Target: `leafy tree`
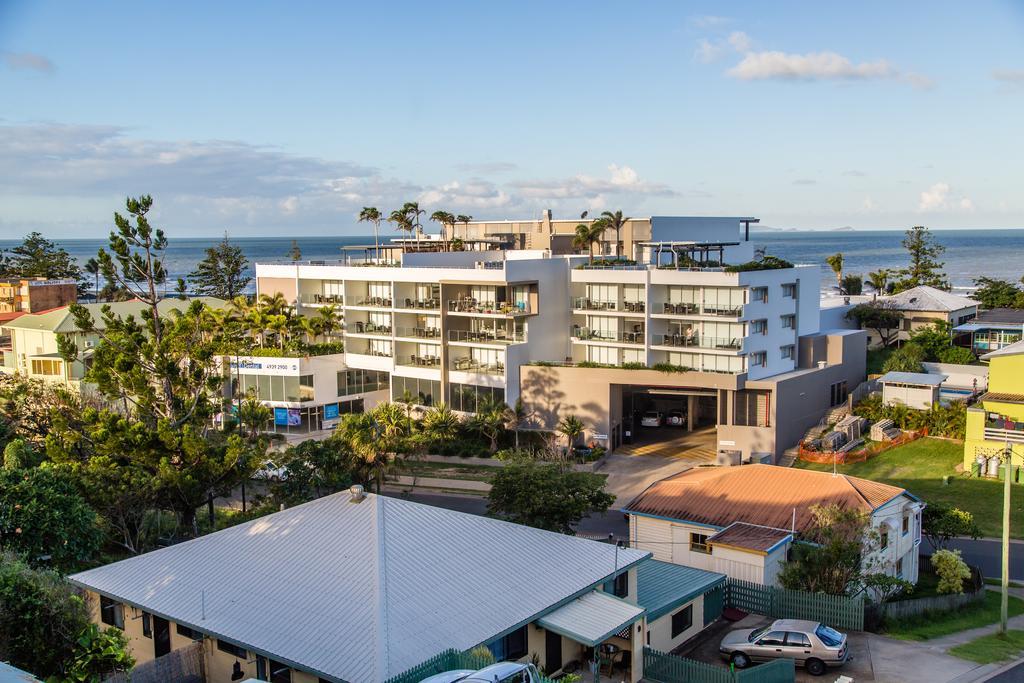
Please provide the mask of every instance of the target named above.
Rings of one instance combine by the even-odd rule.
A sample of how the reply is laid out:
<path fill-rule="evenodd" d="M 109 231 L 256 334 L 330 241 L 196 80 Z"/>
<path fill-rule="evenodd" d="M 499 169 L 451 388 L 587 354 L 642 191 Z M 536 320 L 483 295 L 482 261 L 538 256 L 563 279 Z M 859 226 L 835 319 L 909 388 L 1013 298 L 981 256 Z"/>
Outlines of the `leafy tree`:
<path fill-rule="evenodd" d="M 470 430 L 478 433 L 489 441 L 489 452 L 493 454 L 497 449 L 499 439 L 505 428 L 507 421 L 508 408 L 504 403 L 492 400 L 483 400 L 478 403 L 475 410 L 466 425 Z"/>
<path fill-rule="evenodd" d="M 973 280 L 976 287 L 970 297 L 981 303 L 982 307 L 988 309 L 1007 307 L 1021 307 L 1021 289 L 1015 284 L 1006 280 L 982 276 Z"/>
<path fill-rule="evenodd" d="M 615 233 L 615 245 L 614 252 L 615 256 L 620 256 L 620 231 L 631 218 L 624 216 L 620 209 L 615 211 L 606 211 L 602 212 L 601 216 L 594 224 L 600 224 L 602 233 L 606 229 L 612 229 Z"/>
<path fill-rule="evenodd" d="M 869 329 L 875 331 L 879 338 L 883 347 L 888 347 L 898 334 L 902 319 L 902 313 L 878 301 L 856 305 L 846 313 L 846 317 L 857 322 L 862 329 Z"/>
<path fill-rule="evenodd" d="M 971 364 L 975 362 L 976 358 L 973 352 L 969 348 L 957 346 L 951 346 L 940 350 L 938 357 L 938 361 L 942 363 L 957 364 Z"/>
<path fill-rule="evenodd" d="M 99 289 L 100 266 L 96 258 L 89 258 L 84 267 L 84 272 L 94 277 L 94 293 L 96 302 L 99 302 L 100 287 Z"/>
<path fill-rule="evenodd" d="M 907 268 L 897 270 L 895 274 L 900 279 L 895 282 L 894 291 L 899 292 L 918 286 L 925 285 L 948 290 L 949 285 L 942 271 L 944 263 L 938 260 L 945 251 L 945 247 L 937 243 L 931 232 L 923 226 L 915 226 L 906 232 L 902 244 L 909 254 L 910 262 Z"/>
<path fill-rule="evenodd" d="M 925 507 L 922 513 L 922 533 L 935 551 L 946 549 L 949 540 L 956 537 L 969 537 L 976 539 L 980 537 L 980 530 L 975 522 L 971 513 L 958 508 L 932 502 Z"/>
<path fill-rule="evenodd" d="M 95 624 L 90 623 L 83 630 L 78 637 L 74 653 L 63 679 L 64 683 L 100 683 L 114 673 L 130 671 L 136 662 L 130 653 L 127 639 L 121 630 L 112 627 L 102 630 Z"/>
<path fill-rule="evenodd" d="M 232 299 L 241 294 L 252 279 L 247 273 L 248 262 L 241 248 L 230 243 L 226 232 L 221 242 L 205 250 L 206 254 L 205 258 L 199 262 L 188 278 L 196 294 L 217 297 L 225 299 Z"/>
<path fill-rule="evenodd" d="M 951 347 L 952 325 L 946 320 L 936 320 L 931 324 L 914 330 L 910 335 L 908 342 L 920 348 L 923 353 L 923 362 L 936 362 L 943 350 Z"/>
<path fill-rule="evenodd" d="M 54 571 L 32 569 L 21 559 L 9 553 L 0 553 L 0 659 L 43 678 L 63 675 L 67 664 L 74 656 L 78 638 L 89 622 L 87 606 L 74 588 Z"/>
<path fill-rule="evenodd" d="M 840 282 L 840 289 L 842 293 L 849 295 L 860 295 L 863 291 L 863 279 L 861 275 L 853 274 L 848 274 L 843 276 Z"/>
<path fill-rule="evenodd" d="M 0 470 L 0 550 L 22 554 L 32 566 L 49 566 L 63 570 L 72 569 L 93 558 L 101 543 L 101 532 L 97 515 L 80 496 L 71 477 L 52 468 L 47 467 L 25 470 Z"/>
<path fill-rule="evenodd" d="M 292 506 L 348 488 L 352 484 L 351 467 L 351 454 L 341 440 L 329 439 L 321 441 L 310 439 L 289 447 L 282 458 L 288 469 L 288 477 L 271 485 L 271 493 L 275 503 Z"/>
<path fill-rule="evenodd" d="M 423 434 L 432 443 L 453 441 L 459 434 L 461 423 L 458 417 L 445 402 L 441 402 L 427 410 L 422 419 L 420 424 Z"/>
<path fill-rule="evenodd" d="M 887 602 L 898 595 L 912 593 L 914 589 L 914 584 L 908 581 L 889 574 L 879 572 L 865 575 L 862 579 L 862 583 L 865 589 L 880 603 Z"/>
<path fill-rule="evenodd" d="M 867 283 L 870 284 L 876 293 L 883 294 L 886 292 L 889 279 L 889 271 L 885 269 L 878 269 L 880 270 L 868 272 Z"/>
<path fill-rule="evenodd" d="M 293 239 L 288 253 L 288 257 L 293 261 L 297 261 L 301 260 L 302 256 L 301 250 L 297 241 Z"/>
<path fill-rule="evenodd" d="M 955 593 L 959 594 L 963 593 L 963 582 L 971 577 L 971 570 L 962 559 L 960 550 L 941 549 L 934 552 L 931 557 L 931 562 L 939 578 L 937 589 L 938 593 L 943 594 Z"/>
<path fill-rule="evenodd" d="M 863 560 L 871 551 L 872 535 L 869 531 L 869 518 L 860 511 L 834 505 L 812 506 L 813 524 L 792 547 L 791 560 L 784 563 L 779 575 L 780 584 L 785 588 L 838 595 L 844 595 L 859 587 L 866 570 Z"/>
<path fill-rule="evenodd" d="M 81 268 L 70 254 L 64 249 L 59 247 L 53 242 L 45 238 L 37 231 L 26 236 L 21 244 L 6 251 L 0 261 L 0 276 L 8 277 L 58 279 L 68 279 L 77 281 L 80 293 L 84 293 L 86 287 Z"/>
<path fill-rule="evenodd" d="M 925 353 L 923 349 L 917 345 L 908 343 L 893 352 L 886 360 L 883 365 L 883 372 L 908 372 L 917 373 L 922 372 L 924 368 L 922 364 L 925 359 Z"/>
<path fill-rule="evenodd" d="M 530 417 L 530 415 L 520 396 L 507 413 L 508 421 L 508 425 L 514 432 L 514 444 L 516 449 L 519 449 L 520 444 L 519 442 L 520 430 Z"/>
<path fill-rule="evenodd" d="M 561 420 L 557 426 L 557 431 L 566 437 L 567 450 L 570 454 L 574 445 L 584 431 L 584 426 L 581 420 L 575 415 L 568 415 Z"/>
<path fill-rule="evenodd" d="M 3 458 L 2 465 L 5 470 L 15 470 L 33 468 L 39 465 L 42 459 L 32 446 L 22 438 L 16 438 L 7 443 L 3 450 Z"/>
<path fill-rule="evenodd" d="M 379 257 L 379 229 L 380 223 L 383 218 L 381 212 L 375 207 L 363 207 L 358 216 L 358 222 L 368 222 L 374 225 L 374 235 L 376 252 Z"/>
<path fill-rule="evenodd" d="M 368 413 L 344 415 L 331 439 L 338 439 L 351 455 L 351 467 L 354 479 L 368 484 L 372 483 L 379 494 L 386 474 L 390 472 L 408 433 L 408 418 L 397 404 L 384 402 L 379 404 Z"/>
<path fill-rule="evenodd" d="M 576 526 L 585 516 L 606 511 L 614 501 L 614 496 L 604 491 L 605 476 L 592 473 L 564 470 L 559 465 L 520 461 L 509 462 L 495 474 L 489 494 L 488 515 L 533 527 L 574 535 Z"/>
<path fill-rule="evenodd" d="M 837 282 L 837 286 L 841 294 L 844 293 L 843 284 L 843 278 L 844 258 L 843 254 L 838 252 L 825 258 L 826 262 L 834 272 Z"/>
<path fill-rule="evenodd" d="M 590 224 L 586 224 L 582 223 L 576 226 L 575 233 L 572 242 L 573 247 L 581 250 L 586 249 L 589 256 L 589 263 L 593 265 L 594 255 L 593 250 L 594 244 L 599 243 L 606 228 L 606 224 L 596 221 Z"/>

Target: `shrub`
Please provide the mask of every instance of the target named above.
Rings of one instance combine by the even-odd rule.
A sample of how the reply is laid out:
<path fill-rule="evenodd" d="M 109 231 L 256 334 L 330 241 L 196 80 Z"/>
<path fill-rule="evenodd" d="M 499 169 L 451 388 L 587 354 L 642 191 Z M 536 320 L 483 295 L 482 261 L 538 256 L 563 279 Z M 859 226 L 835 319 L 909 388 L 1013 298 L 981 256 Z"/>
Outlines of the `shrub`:
<path fill-rule="evenodd" d="M 645 363 L 641 362 L 626 362 L 621 365 L 621 369 L 634 370 L 644 370 L 649 368 Z"/>
<path fill-rule="evenodd" d="M 488 663 L 494 663 L 495 659 L 494 655 L 489 648 L 483 645 L 478 645 L 468 652 L 470 656 L 481 660 Z"/>
<path fill-rule="evenodd" d="M 504 462 L 529 461 L 536 459 L 532 450 L 521 448 L 509 448 L 498 450 L 494 455 L 495 459 Z"/>
<path fill-rule="evenodd" d="M 915 344 L 907 343 L 892 353 L 883 365 L 883 371 L 888 372 L 892 371 L 899 372 L 923 372 L 923 367 L 922 363 L 925 358 L 925 353 L 923 349 Z"/>
<path fill-rule="evenodd" d="M 974 363 L 976 359 L 973 353 L 970 349 L 963 347 L 957 347 L 951 346 L 941 350 L 938 354 L 938 359 L 940 363 L 957 364 L 969 364 Z"/>
<path fill-rule="evenodd" d="M 694 369 L 689 367 L 667 363 L 658 363 L 651 367 L 653 369 L 661 372 L 670 373 L 679 373 L 692 371 Z"/>
<path fill-rule="evenodd" d="M 841 287 L 843 292 L 848 295 L 860 295 L 863 291 L 863 279 L 861 275 L 851 274 L 843 277 L 841 283 Z"/>
<path fill-rule="evenodd" d="M 971 577 L 971 571 L 962 559 L 960 550 L 943 549 L 935 551 L 931 557 L 931 562 L 939 578 L 937 590 L 940 594 L 963 593 L 963 582 Z"/>
<path fill-rule="evenodd" d="M 767 255 L 761 259 L 747 262 L 742 264 L 732 265 L 725 267 L 725 272 L 741 272 L 793 268 L 793 263 L 775 256 Z"/>

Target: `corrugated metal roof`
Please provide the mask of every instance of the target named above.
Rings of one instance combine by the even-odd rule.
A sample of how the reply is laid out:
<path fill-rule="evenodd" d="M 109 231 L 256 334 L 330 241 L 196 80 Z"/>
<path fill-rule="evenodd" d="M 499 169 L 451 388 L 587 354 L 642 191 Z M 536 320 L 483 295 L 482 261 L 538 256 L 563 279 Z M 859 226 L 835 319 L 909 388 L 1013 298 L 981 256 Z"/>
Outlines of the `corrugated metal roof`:
<path fill-rule="evenodd" d="M 923 373 L 891 371 L 886 373 L 877 380 L 882 383 L 905 384 L 928 386 L 936 386 L 940 385 L 947 379 L 946 375 Z"/>
<path fill-rule="evenodd" d="M 351 503 L 348 493 L 339 493 L 206 536 L 72 576 L 72 582 L 138 606 L 329 679 L 375 683 L 405 671 L 448 648 L 467 649 L 529 621 L 615 574 L 616 557 L 619 570 L 648 557 L 649 553 L 606 544 L 392 498 L 369 495 L 360 503 Z"/>
<path fill-rule="evenodd" d="M 1001 393 L 995 392 L 987 392 L 978 398 L 979 402 L 991 401 L 993 402 L 1016 403 L 1024 403 L 1024 394 Z"/>
<path fill-rule="evenodd" d="M 981 356 L 982 359 L 990 359 L 994 357 L 1024 354 L 1024 339 L 1010 344 L 994 351 L 989 352 Z"/>
<path fill-rule="evenodd" d="M 737 522 L 707 538 L 708 542 L 714 545 L 720 544 L 762 552 L 766 552 L 780 542 L 792 536 L 791 531 L 742 522 Z"/>
<path fill-rule="evenodd" d="M 681 565 L 650 559 L 643 562 L 637 567 L 638 603 L 647 610 L 648 623 L 703 594 L 726 581 L 726 575 Z"/>
<path fill-rule="evenodd" d="M 6 663 L 0 662 L 0 683 L 39 683 L 39 679 L 30 673 L 24 671 Z"/>
<path fill-rule="evenodd" d="M 888 306 L 899 310 L 938 311 L 949 312 L 980 305 L 978 301 L 965 297 L 953 294 L 930 286 L 922 285 L 904 291 L 894 295 L 881 298 Z"/>
<path fill-rule="evenodd" d="M 4 323 L 4 327 L 11 329 L 20 329 L 43 330 L 58 333 L 69 333 L 78 330 L 68 305 L 44 312 L 26 314 L 12 321 Z M 122 317 L 130 315 L 140 316 L 143 310 L 147 309 L 149 305 L 137 300 L 133 301 L 80 304 L 91 314 L 98 329 L 104 329 L 102 308 L 109 305 L 113 314 Z M 212 308 L 219 308 L 225 305 L 225 301 L 215 297 L 204 297 L 185 300 L 170 298 L 161 300 L 158 304 L 158 308 L 162 314 L 174 310 L 182 310 L 195 300 L 202 301 Z"/>
<path fill-rule="evenodd" d="M 981 323 L 1010 323 L 1019 326 L 1024 324 L 1024 309 L 1010 308 L 995 308 L 979 312 L 974 321 Z"/>
<path fill-rule="evenodd" d="M 595 590 L 575 599 L 553 611 L 538 620 L 538 625 L 591 647 L 596 646 L 634 622 L 645 612 L 643 608 L 615 597 L 607 593 Z"/>
<path fill-rule="evenodd" d="M 815 505 L 837 504 L 869 512 L 906 491 L 900 488 L 846 475 L 832 477 L 831 473 L 759 464 L 729 467 L 694 468 L 654 483 L 627 506 L 624 511 L 697 523 L 722 528 L 739 521 L 779 528 L 791 528 L 795 511 L 797 532 L 808 529 L 814 521 L 809 508 Z"/>

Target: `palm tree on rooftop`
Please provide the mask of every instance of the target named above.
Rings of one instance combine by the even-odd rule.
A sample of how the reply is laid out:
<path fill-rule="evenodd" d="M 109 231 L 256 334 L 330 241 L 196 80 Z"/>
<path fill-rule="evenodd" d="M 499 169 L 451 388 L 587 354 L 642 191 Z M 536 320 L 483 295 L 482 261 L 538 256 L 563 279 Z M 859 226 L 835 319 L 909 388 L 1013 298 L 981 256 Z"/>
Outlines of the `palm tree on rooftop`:
<path fill-rule="evenodd" d="M 406 202 L 402 208 L 402 212 L 405 213 L 412 228 L 415 232 L 415 238 L 418 246 L 422 225 L 420 221 L 420 217 L 425 214 L 425 210 L 420 210 L 418 202 Z"/>
<path fill-rule="evenodd" d="M 396 230 L 412 234 L 414 227 L 410 221 L 407 214 L 404 211 L 397 209 L 391 212 L 387 220 L 394 224 Z"/>
<path fill-rule="evenodd" d="M 603 223 L 605 228 L 612 229 L 615 231 L 615 256 L 619 257 L 619 245 L 620 231 L 630 219 L 629 217 L 624 217 L 621 210 L 616 210 L 615 212 L 607 211 L 602 212 L 601 216 L 597 222 Z"/>
<path fill-rule="evenodd" d="M 466 236 L 468 239 L 468 224 L 473 220 L 473 216 L 469 215 L 459 214 L 456 218 L 456 222 L 464 224 L 466 229 Z M 453 234 L 454 232 L 454 225 L 453 227 Z"/>
<path fill-rule="evenodd" d="M 456 219 L 454 215 L 449 212 L 441 210 L 437 210 L 430 215 L 430 220 L 440 223 L 441 229 L 442 243 L 445 251 L 447 251 L 447 226 L 452 226 L 453 232 Z"/>
<path fill-rule="evenodd" d="M 363 207 L 358 218 L 358 222 L 368 222 L 373 224 L 374 228 L 375 247 L 377 259 L 380 255 L 379 232 L 379 226 L 382 219 L 382 213 L 375 207 Z"/>
<path fill-rule="evenodd" d="M 589 262 L 592 266 L 594 258 L 593 248 L 594 244 L 599 242 L 605 229 L 598 221 L 588 224 L 582 223 L 577 225 L 572 242 L 573 246 L 578 249 L 587 249 L 589 257 Z"/>
<path fill-rule="evenodd" d="M 836 275 L 838 287 L 840 294 L 844 293 L 842 285 L 844 261 L 843 253 L 839 252 L 825 258 L 826 262 L 831 268 Z"/>

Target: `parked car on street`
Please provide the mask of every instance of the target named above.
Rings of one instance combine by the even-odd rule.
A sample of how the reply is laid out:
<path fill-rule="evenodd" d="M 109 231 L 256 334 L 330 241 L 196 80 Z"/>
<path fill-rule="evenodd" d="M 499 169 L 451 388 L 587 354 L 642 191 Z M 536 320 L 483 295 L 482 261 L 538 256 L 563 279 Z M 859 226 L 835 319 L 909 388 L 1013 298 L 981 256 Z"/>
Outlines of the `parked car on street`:
<path fill-rule="evenodd" d="M 663 417 L 661 412 L 655 411 L 648 411 L 643 414 L 641 418 L 641 426 L 646 427 L 660 427 L 663 423 Z"/>
<path fill-rule="evenodd" d="M 680 410 L 672 410 L 667 413 L 666 422 L 667 425 L 680 427 L 685 425 L 686 421 L 685 413 Z"/>
<path fill-rule="evenodd" d="M 719 649 L 721 657 L 741 669 L 755 662 L 762 662 L 780 658 L 794 659 L 798 666 L 804 666 L 811 675 L 823 675 L 829 667 L 841 666 L 851 658 L 847 642 L 847 636 L 821 623 L 811 621 L 779 619 L 759 629 L 741 629 L 730 632 L 721 641 Z"/>
<path fill-rule="evenodd" d="M 447 672 L 439 673 L 424 679 L 419 683 L 456 683 L 461 681 L 474 672 L 473 670 L 453 670 Z"/>
<path fill-rule="evenodd" d="M 541 678 L 537 669 L 533 664 L 513 662 L 500 662 L 486 667 L 477 671 L 455 670 L 438 674 L 422 680 L 420 683 L 540 683 Z"/>
<path fill-rule="evenodd" d="M 252 478 L 267 481 L 274 482 L 285 481 L 288 477 L 288 471 L 285 466 L 276 464 L 273 460 L 267 460 L 264 465 L 253 473 Z"/>

